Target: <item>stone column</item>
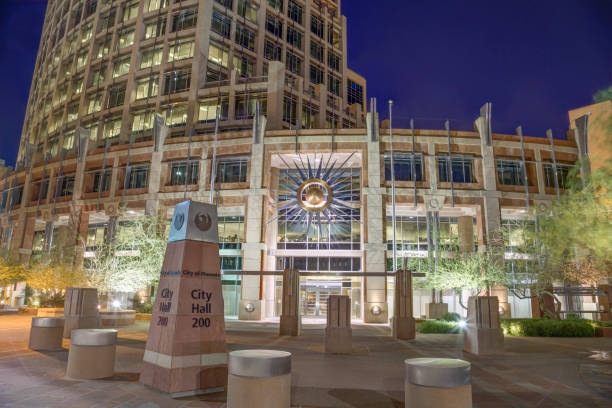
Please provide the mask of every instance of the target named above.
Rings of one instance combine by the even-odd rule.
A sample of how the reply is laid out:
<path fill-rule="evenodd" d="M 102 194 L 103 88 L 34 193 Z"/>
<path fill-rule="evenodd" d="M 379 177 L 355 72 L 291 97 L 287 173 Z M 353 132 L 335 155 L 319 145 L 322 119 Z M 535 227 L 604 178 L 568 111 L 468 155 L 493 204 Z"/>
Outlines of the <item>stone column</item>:
<path fill-rule="evenodd" d="M 367 163 L 368 167 L 367 172 L 368 176 L 367 187 L 363 188 L 364 208 L 362 215 L 366 231 L 367 240 L 364 240 L 364 272 L 386 272 L 386 247 L 383 233 L 386 222 L 384 215 L 383 198 L 384 189 L 380 185 L 381 176 L 380 169 L 381 165 L 380 148 L 377 134 L 376 137 L 368 137 Z M 363 314 L 365 323 L 388 323 L 388 310 L 386 288 L 386 277 L 364 277 L 364 307 Z"/>
<path fill-rule="evenodd" d="M 396 277 L 394 299 L 394 316 L 392 320 L 393 337 L 405 340 L 410 340 L 415 338 L 415 320 L 413 316 L 413 310 L 412 271 L 408 270 L 397 271 Z"/>
<path fill-rule="evenodd" d="M 89 213 L 84 211 L 83 206 L 77 210 L 79 212 L 74 216 L 77 221 L 77 228 L 76 232 L 77 236 L 77 247 L 75 255 L 75 267 L 80 268 L 83 266 L 84 256 L 84 252 L 86 248 L 87 235 L 89 222 Z"/>
<path fill-rule="evenodd" d="M 485 229 L 486 245 L 478 250 L 487 250 L 494 246 L 504 247 L 500 237 L 501 219 L 500 201 L 501 193 L 497 191 L 497 169 L 493 149 L 490 115 L 486 113 L 487 109 L 486 105 L 481 108 L 481 113 L 474 123 L 479 133 L 481 141 L 481 150 L 483 159 L 483 178 L 485 190 L 483 199 L 484 203 L 483 207 L 483 211 L 479 212 L 484 216 L 483 225 Z M 511 317 L 511 310 L 508 300 L 508 290 L 502 287 L 494 287 L 490 295 L 497 296 L 499 301 L 500 313 L 505 317 Z M 498 261 L 503 263 L 503 258 Z"/>
<path fill-rule="evenodd" d="M 325 333 L 325 349 L 326 353 L 339 354 L 351 354 L 352 352 L 351 306 L 350 297 L 345 295 L 330 295 L 328 299 L 327 325 Z"/>
<path fill-rule="evenodd" d="M 464 351 L 475 354 L 486 354 L 499 353 L 503 352 L 504 337 L 500 324 L 499 308 L 497 296 L 474 296 L 469 298 L 468 305 L 468 312 L 466 328 L 464 330 Z"/>
<path fill-rule="evenodd" d="M 243 247 L 243 269 L 249 271 L 260 271 L 262 267 L 262 254 L 265 249 L 265 245 L 262 241 L 262 231 L 265 190 L 261 189 L 263 174 L 263 153 L 264 149 L 263 140 L 253 144 L 250 165 L 250 187 L 247 200 L 245 231 L 245 243 Z M 261 277 L 256 275 L 243 275 L 241 285 L 241 298 L 239 306 L 239 320 L 261 320 L 262 316 L 261 287 Z"/>
<path fill-rule="evenodd" d="M 293 336 L 299 336 L 301 332 L 300 294 L 300 278 L 299 271 L 294 269 L 288 269 L 283 272 L 283 286 L 282 313 L 280 319 L 280 335 Z"/>
<path fill-rule="evenodd" d="M 282 119 L 284 94 L 285 72 L 285 68 L 284 64 L 278 61 L 270 61 L 268 68 L 267 109 L 268 121 L 271 129 L 282 129 Z"/>

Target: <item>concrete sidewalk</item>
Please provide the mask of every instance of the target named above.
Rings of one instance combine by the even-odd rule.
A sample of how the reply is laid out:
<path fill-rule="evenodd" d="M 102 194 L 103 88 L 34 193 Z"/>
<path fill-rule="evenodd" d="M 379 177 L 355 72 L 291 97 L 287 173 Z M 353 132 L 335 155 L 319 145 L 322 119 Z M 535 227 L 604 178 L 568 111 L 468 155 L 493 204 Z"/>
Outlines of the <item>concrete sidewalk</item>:
<path fill-rule="evenodd" d="M 324 354 L 324 326 L 320 324 L 305 325 L 304 335 L 296 338 L 277 336 L 278 324 L 274 322 L 259 323 L 227 321 L 227 349 L 268 348 L 285 350 L 293 353 L 292 405 L 296 407 L 403 407 L 403 359 L 424 356 L 462 358 L 472 362 L 474 407 L 548 407 L 591 408 L 612 406 L 612 339 L 506 338 L 505 354 L 497 356 L 481 357 L 462 354 L 462 337 L 457 335 L 419 335 L 415 341 L 398 341 L 389 337 L 389 326 L 353 324 L 354 354 L 348 357 Z M 116 375 L 110 379 L 95 381 L 77 381 L 64 378 L 66 368 L 68 341 L 64 342 L 65 351 L 45 353 L 33 352 L 26 348 L 31 316 L 0 315 L 0 407 L 139 408 L 174 407 L 224 407 L 225 395 L 219 394 L 172 400 L 140 384 L 138 378 L 149 323 L 141 322 L 120 330 L 116 363 Z"/>

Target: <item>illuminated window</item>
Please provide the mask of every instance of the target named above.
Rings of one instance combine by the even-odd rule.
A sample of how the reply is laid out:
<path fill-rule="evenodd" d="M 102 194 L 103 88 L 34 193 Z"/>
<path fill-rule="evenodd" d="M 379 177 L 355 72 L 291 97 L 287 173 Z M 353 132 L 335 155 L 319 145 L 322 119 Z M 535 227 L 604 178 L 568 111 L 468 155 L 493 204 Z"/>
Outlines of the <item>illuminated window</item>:
<path fill-rule="evenodd" d="M 169 62 L 181 60 L 193 57 L 194 53 L 194 40 L 183 40 L 169 43 L 169 51 L 168 60 Z"/>
<path fill-rule="evenodd" d="M 221 46 L 213 43 L 210 43 L 209 47 L 209 51 L 208 60 L 211 62 L 226 68 L 228 68 L 229 57 L 229 53 L 227 48 Z"/>
<path fill-rule="evenodd" d="M 132 128 L 132 133 L 136 134 L 153 129 L 154 119 L 154 110 L 144 110 L 140 111 L 134 113 L 133 123 Z"/>
<path fill-rule="evenodd" d="M 150 48 L 142 51 L 142 58 L 140 64 L 140 69 L 151 68 L 149 67 L 160 65 L 162 60 L 163 51 L 163 47 L 159 46 L 160 47 Z"/>
<path fill-rule="evenodd" d="M 159 77 L 156 75 L 148 77 L 140 78 L 136 81 L 136 100 L 144 99 L 150 97 L 154 97 L 158 95 L 158 87 Z"/>

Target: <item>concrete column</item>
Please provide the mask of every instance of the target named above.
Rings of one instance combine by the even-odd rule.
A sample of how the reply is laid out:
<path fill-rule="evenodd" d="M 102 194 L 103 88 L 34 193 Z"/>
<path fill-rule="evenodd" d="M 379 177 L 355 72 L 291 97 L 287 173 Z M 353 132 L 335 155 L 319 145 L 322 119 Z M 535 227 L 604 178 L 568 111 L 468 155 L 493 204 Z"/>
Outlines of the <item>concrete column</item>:
<path fill-rule="evenodd" d="M 474 123 L 479 133 L 481 141 L 481 149 L 483 160 L 483 179 L 485 188 L 483 202 L 484 200 L 484 211 L 479 212 L 484 216 L 483 224 L 486 232 L 486 245 L 480 250 L 487 250 L 491 247 L 496 246 L 503 248 L 503 243 L 500 236 L 501 220 L 501 212 L 499 200 L 501 195 L 497 190 L 497 171 L 492 143 L 487 143 L 487 134 L 490 124 L 483 113 Z M 492 288 L 491 296 L 497 296 L 499 301 L 500 315 L 503 317 L 511 317 L 511 310 L 508 301 L 508 294 L 507 289 L 500 287 Z M 503 263 L 503 258 L 498 261 Z"/>
<path fill-rule="evenodd" d="M 293 336 L 299 336 L 301 333 L 300 298 L 300 275 L 298 270 L 294 269 L 288 269 L 283 272 L 283 288 L 282 311 L 280 319 L 280 335 Z"/>
<path fill-rule="evenodd" d="M 250 188 L 248 193 L 245 226 L 245 243 L 243 247 L 243 269 L 249 271 L 258 271 L 262 269 L 262 254 L 265 249 L 265 245 L 262 241 L 262 229 L 265 191 L 261 189 L 263 175 L 264 149 L 263 140 L 259 144 L 252 144 L 252 150 L 250 168 Z M 262 316 L 261 287 L 261 276 L 246 275 L 241 278 L 241 298 L 239 308 L 239 320 L 261 320 Z"/>
<path fill-rule="evenodd" d="M 282 129 L 282 121 L 285 74 L 285 67 L 283 63 L 276 61 L 270 61 L 268 70 L 267 111 L 269 128 L 275 130 Z"/>
<path fill-rule="evenodd" d="M 77 268 L 81 268 L 83 264 L 84 256 L 84 252 L 86 248 L 86 244 L 89 221 L 89 213 L 85 212 L 82 207 L 77 210 L 79 212 L 77 213 L 75 219 L 78 220 L 77 229 L 77 246 L 75 255 L 75 259 L 74 263 Z"/>
<path fill-rule="evenodd" d="M 458 224 L 459 246 L 461 252 L 465 253 L 469 253 L 474 252 L 475 248 L 474 243 L 474 239 L 473 216 L 459 216 L 458 219 Z"/>
<path fill-rule="evenodd" d="M 380 184 L 381 175 L 380 170 L 381 162 L 379 141 L 372 142 L 369 137 L 367 154 L 368 176 L 368 187 L 363 189 L 365 208 L 365 218 L 362 209 L 362 216 L 366 230 L 367 241 L 364 242 L 364 272 L 386 272 L 386 247 L 383 233 L 386 222 L 383 209 L 383 190 Z M 364 323 L 386 323 L 388 319 L 388 309 L 386 291 L 386 277 L 364 277 Z"/>
<path fill-rule="evenodd" d="M 397 271 L 395 284 L 394 303 L 394 315 L 392 319 L 392 325 L 393 337 L 400 339 L 409 340 L 415 338 L 415 320 L 413 316 L 413 302 L 412 279 L 412 272 L 409 270 Z"/>

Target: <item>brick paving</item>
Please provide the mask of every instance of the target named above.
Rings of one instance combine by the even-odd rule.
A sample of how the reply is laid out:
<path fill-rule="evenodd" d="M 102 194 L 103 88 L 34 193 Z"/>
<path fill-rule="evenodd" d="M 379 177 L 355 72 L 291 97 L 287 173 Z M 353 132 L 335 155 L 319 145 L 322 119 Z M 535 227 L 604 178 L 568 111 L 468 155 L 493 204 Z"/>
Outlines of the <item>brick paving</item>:
<path fill-rule="evenodd" d="M 227 349 L 268 348 L 285 350 L 293 353 L 292 402 L 293 407 L 357 407 L 370 408 L 403 407 L 403 359 L 426 356 L 461 358 L 472 362 L 474 407 L 540 407 L 594 408 L 612 407 L 612 339 L 598 338 L 576 339 L 506 337 L 504 354 L 484 358 L 462 353 L 462 337 L 457 335 L 419 335 L 415 341 L 398 341 L 389 337 L 389 326 L 353 324 L 354 353 L 350 356 L 326 355 L 323 351 L 324 325 L 318 324 L 304 324 L 304 335 L 296 338 L 277 336 L 278 324 L 274 322 L 256 323 L 227 321 Z M 138 383 L 138 376 L 147 334 L 148 322 L 138 322 L 133 326 L 120 329 L 117 353 L 115 377 L 94 381 L 78 381 L 65 378 L 68 342 L 64 341 L 65 351 L 39 353 L 27 350 L 30 316 L 3 314 L 0 318 L 0 407 L 37 408 L 43 407 L 56 408 L 133 408 L 188 407 L 219 408 L 225 406 L 225 394 L 171 399 Z"/>

